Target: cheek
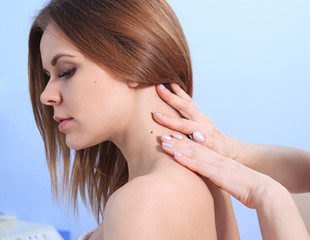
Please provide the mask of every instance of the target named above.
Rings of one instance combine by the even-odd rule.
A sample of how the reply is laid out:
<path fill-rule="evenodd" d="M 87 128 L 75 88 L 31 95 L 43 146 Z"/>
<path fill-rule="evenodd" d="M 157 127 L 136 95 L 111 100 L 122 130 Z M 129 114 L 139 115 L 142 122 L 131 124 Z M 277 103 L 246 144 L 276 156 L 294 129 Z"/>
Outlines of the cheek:
<path fill-rule="evenodd" d="M 66 142 L 69 147 L 76 150 L 96 145 L 107 140 L 112 140 L 119 131 L 120 128 L 126 126 L 126 118 L 129 109 L 129 105 L 132 101 L 133 97 L 126 84 L 113 79 L 105 78 L 99 74 L 86 78 L 86 76 L 79 78 L 79 84 L 76 80 L 74 85 L 67 94 L 67 105 L 72 113 L 72 117 L 75 118 L 75 123 L 70 132 L 68 131 L 66 135 Z"/>
<path fill-rule="evenodd" d="M 130 97 L 128 93 L 128 89 L 124 85 L 119 83 L 114 80 L 106 81 L 97 81 L 93 80 L 85 89 L 80 95 L 79 102 L 79 106 L 81 110 L 87 119 L 92 122 L 96 125 L 96 122 L 117 121 L 115 118 L 120 117 L 124 110 L 130 102 Z"/>
<path fill-rule="evenodd" d="M 75 149 L 80 149 L 96 145 L 104 141 L 111 140 L 114 134 L 114 131 L 117 127 L 117 121 L 115 121 L 117 112 L 108 104 L 103 104 L 99 103 L 95 105 L 93 101 L 88 102 L 84 101 L 79 106 L 76 112 L 74 123 L 73 123 L 71 128 L 66 133 L 66 142 L 69 147 Z"/>

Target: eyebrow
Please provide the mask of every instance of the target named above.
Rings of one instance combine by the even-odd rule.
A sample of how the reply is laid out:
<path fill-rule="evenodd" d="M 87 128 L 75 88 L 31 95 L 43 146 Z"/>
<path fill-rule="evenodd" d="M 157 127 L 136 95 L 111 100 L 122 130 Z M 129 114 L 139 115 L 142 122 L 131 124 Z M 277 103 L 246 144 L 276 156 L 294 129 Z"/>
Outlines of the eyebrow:
<path fill-rule="evenodd" d="M 51 65 L 54 66 L 55 66 L 57 62 L 59 59 L 60 58 L 65 56 L 68 57 L 74 57 L 72 55 L 66 54 L 58 54 L 55 56 L 54 57 L 51 61 Z"/>

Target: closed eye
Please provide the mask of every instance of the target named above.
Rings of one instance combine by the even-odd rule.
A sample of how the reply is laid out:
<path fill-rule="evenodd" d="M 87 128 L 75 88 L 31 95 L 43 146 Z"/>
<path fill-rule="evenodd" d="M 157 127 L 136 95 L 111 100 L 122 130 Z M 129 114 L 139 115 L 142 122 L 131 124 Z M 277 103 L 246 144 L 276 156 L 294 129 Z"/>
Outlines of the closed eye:
<path fill-rule="evenodd" d="M 76 70 L 75 68 L 74 68 L 70 70 L 62 73 L 63 74 L 58 75 L 58 78 L 64 78 L 62 77 L 68 78 L 72 77 Z"/>

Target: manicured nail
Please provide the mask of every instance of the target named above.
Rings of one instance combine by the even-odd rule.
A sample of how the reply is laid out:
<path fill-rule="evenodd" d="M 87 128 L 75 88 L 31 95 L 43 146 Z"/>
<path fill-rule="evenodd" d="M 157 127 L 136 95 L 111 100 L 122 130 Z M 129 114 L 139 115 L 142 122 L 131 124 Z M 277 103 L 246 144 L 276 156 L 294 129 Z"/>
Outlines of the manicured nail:
<path fill-rule="evenodd" d="M 183 139 L 183 136 L 177 133 L 173 133 L 173 137 L 181 140 Z"/>
<path fill-rule="evenodd" d="M 160 84 L 161 88 L 166 90 L 167 89 L 164 84 Z"/>
<path fill-rule="evenodd" d="M 168 135 L 164 134 L 162 134 L 162 137 L 165 138 L 165 139 L 170 141 L 171 140 L 173 139 Z"/>
<path fill-rule="evenodd" d="M 167 147 L 172 148 L 172 145 L 168 143 L 164 142 L 162 142 L 162 145 Z"/>
<path fill-rule="evenodd" d="M 163 114 L 158 112 L 152 112 L 152 114 L 159 116 L 163 116 Z"/>
<path fill-rule="evenodd" d="M 179 152 L 174 152 L 174 155 L 178 157 L 182 157 L 182 154 L 178 153 Z"/>
<path fill-rule="evenodd" d="M 193 138 L 199 142 L 204 142 L 205 138 L 203 134 L 198 131 L 195 131 L 193 134 Z"/>

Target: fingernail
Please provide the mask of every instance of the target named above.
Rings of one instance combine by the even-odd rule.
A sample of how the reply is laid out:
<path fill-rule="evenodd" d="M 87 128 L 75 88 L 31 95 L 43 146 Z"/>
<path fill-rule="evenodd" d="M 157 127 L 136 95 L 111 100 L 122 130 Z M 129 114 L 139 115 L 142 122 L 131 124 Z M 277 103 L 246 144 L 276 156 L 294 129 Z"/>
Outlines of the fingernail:
<path fill-rule="evenodd" d="M 181 135 L 177 133 L 173 133 L 173 137 L 174 137 L 181 140 L 183 139 L 182 135 Z"/>
<path fill-rule="evenodd" d="M 178 153 L 179 152 L 174 152 L 174 155 L 178 157 L 182 157 L 182 154 Z"/>
<path fill-rule="evenodd" d="M 170 141 L 171 140 L 173 139 L 168 135 L 164 134 L 162 134 L 162 137 L 165 138 L 165 139 Z"/>
<path fill-rule="evenodd" d="M 162 145 L 170 148 L 172 147 L 172 145 L 168 143 L 164 142 L 162 142 Z"/>
<path fill-rule="evenodd" d="M 152 112 L 152 114 L 160 116 L 163 116 L 163 114 L 158 112 Z"/>
<path fill-rule="evenodd" d="M 193 138 L 199 142 L 204 142 L 205 138 L 203 134 L 198 131 L 197 131 L 193 133 Z"/>
<path fill-rule="evenodd" d="M 160 84 L 161 88 L 166 90 L 167 88 L 163 85 L 165 84 Z"/>

